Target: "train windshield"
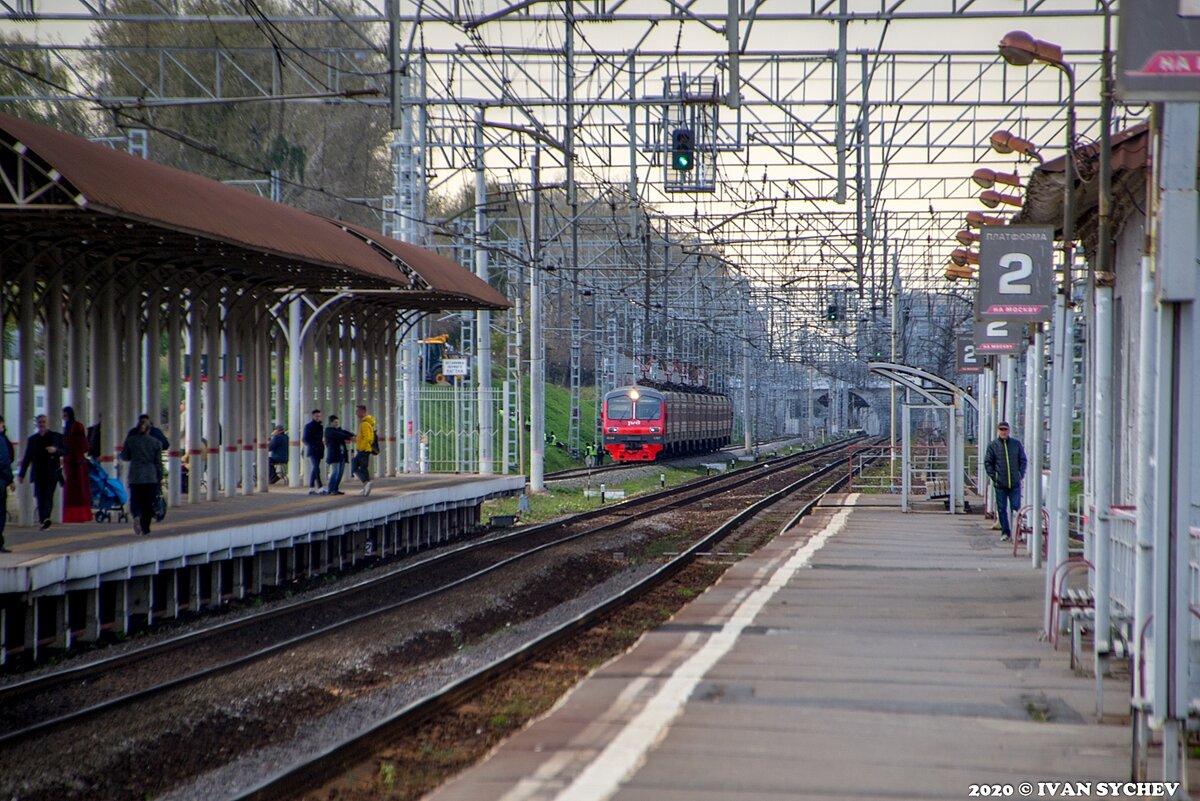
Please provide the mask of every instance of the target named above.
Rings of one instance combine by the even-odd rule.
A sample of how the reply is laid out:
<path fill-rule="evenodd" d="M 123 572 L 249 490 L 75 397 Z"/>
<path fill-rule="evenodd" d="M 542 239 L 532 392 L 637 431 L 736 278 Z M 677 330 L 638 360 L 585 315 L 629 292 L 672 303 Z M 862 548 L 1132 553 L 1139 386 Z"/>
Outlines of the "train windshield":
<path fill-rule="evenodd" d="M 636 406 L 636 417 L 639 419 L 653 420 L 659 418 L 661 414 L 661 401 L 657 398 L 649 398 L 643 397 L 638 400 Z"/>
<path fill-rule="evenodd" d="M 662 402 L 660 398 L 641 397 L 635 402 L 626 395 L 614 395 L 607 400 L 607 411 L 609 419 L 614 420 L 644 419 L 649 420 L 658 419 L 661 415 Z"/>
<path fill-rule="evenodd" d="M 625 420 L 632 419 L 633 415 L 633 402 L 629 397 L 622 395 L 610 397 L 607 403 L 607 411 L 609 419 L 618 420 Z"/>

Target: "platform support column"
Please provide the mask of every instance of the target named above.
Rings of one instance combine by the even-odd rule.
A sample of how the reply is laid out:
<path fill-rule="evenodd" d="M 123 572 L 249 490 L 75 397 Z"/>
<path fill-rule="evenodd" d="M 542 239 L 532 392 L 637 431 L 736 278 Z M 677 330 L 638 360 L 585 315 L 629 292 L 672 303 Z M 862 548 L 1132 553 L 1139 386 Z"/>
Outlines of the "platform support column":
<path fill-rule="evenodd" d="M 19 351 L 18 398 L 19 420 L 7 422 L 11 439 L 18 440 L 14 445 L 16 460 L 21 460 L 27 437 L 33 429 L 33 420 L 36 414 L 34 392 L 38 380 L 35 372 L 34 311 L 34 301 L 35 289 L 32 265 L 27 264 L 21 272 L 20 281 L 18 343 Z M 18 485 L 18 525 L 27 526 L 34 524 L 36 515 L 31 477 L 26 475 L 24 482 Z"/>
<path fill-rule="evenodd" d="M 207 489 L 206 498 L 209 502 L 218 500 L 222 475 L 220 463 L 222 433 L 219 385 L 221 372 L 220 358 L 221 350 L 221 325 L 220 292 L 215 288 L 209 292 L 206 307 L 206 329 L 207 379 L 204 385 L 204 415 L 207 444 L 205 456 Z"/>
<path fill-rule="evenodd" d="M 62 649 L 70 649 L 72 641 L 69 607 L 69 594 L 65 593 L 54 598 L 55 610 L 55 647 Z"/>
<path fill-rule="evenodd" d="M 130 631 L 129 609 L 130 605 L 130 583 L 132 578 L 118 581 L 114 599 L 114 627 L 119 633 L 126 634 Z"/>
<path fill-rule="evenodd" d="M 34 662 L 38 661 L 40 650 L 38 636 L 40 625 L 40 604 L 38 598 L 30 598 L 25 618 L 25 650 Z"/>
<path fill-rule="evenodd" d="M 88 389 L 87 370 L 88 356 L 87 289 L 85 283 L 85 269 L 82 265 L 76 267 L 68 289 L 69 297 L 69 326 L 68 335 L 70 344 L 67 355 L 67 368 L 69 385 L 71 389 L 72 403 L 78 417 L 86 427 L 94 422 Z"/>
<path fill-rule="evenodd" d="M 182 477 L 181 456 L 186 445 L 181 436 L 182 413 L 180 408 L 182 375 L 180 368 L 181 344 L 181 298 L 177 287 L 167 294 L 167 372 L 168 384 L 166 400 L 167 424 L 171 446 L 166 453 L 168 476 L 166 491 L 168 506 L 178 506 L 181 499 Z"/>
<path fill-rule="evenodd" d="M 45 342 L 46 377 L 45 382 L 46 412 L 49 416 L 51 430 L 61 430 L 61 411 L 64 405 L 63 380 L 64 356 L 64 318 L 62 314 L 63 288 L 62 270 L 58 269 L 46 284 L 42 307 L 46 315 Z M 65 495 L 65 491 L 60 488 L 59 496 Z M 61 508 L 61 502 L 55 506 Z"/>
<path fill-rule="evenodd" d="M 195 613 L 204 608 L 204 593 L 203 584 L 200 580 L 200 565 L 192 565 L 188 582 L 187 591 L 187 608 L 191 610 Z"/>
<path fill-rule="evenodd" d="M 223 592 L 223 571 L 221 562 L 209 562 L 210 575 L 208 607 L 213 609 L 220 608 Z"/>
<path fill-rule="evenodd" d="M 178 619 L 182 605 L 180 599 L 182 592 L 187 588 L 189 599 L 189 609 L 196 609 L 191 603 L 191 591 L 194 581 L 189 585 L 189 580 L 192 576 L 192 572 L 186 568 L 178 568 L 168 571 L 166 578 L 165 585 L 168 596 L 165 603 L 164 615 L 170 619 Z M 150 584 L 153 590 L 153 583 L 151 579 Z"/>
<path fill-rule="evenodd" d="M 7 665 L 7 608 L 0 605 L 0 666 Z"/>
<path fill-rule="evenodd" d="M 203 341 L 200 293 L 194 286 L 189 293 L 188 364 L 185 371 L 188 375 L 185 390 L 187 440 L 180 443 L 188 457 L 189 475 L 189 485 L 186 497 L 181 494 L 180 501 L 188 503 L 198 503 L 201 497 L 201 482 L 205 474 L 205 456 L 202 450 L 201 390 L 202 390 L 200 357 L 204 349 Z"/>
<path fill-rule="evenodd" d="M 910 512 L 910 506 L 912 465 L 911 440 L 911 407 L 906 401 L 902 406 L 902 451 L 901 474 L 901 507 L 903 512 Z"/>
<path fill-rule="evenodd" d="M 240 477 L 240 450 L 242 439 L 239 399 L 241 386 L 237 379 L 238 336 L 240 313 L 234 309 L 236 300 L 230 291 L 225 306 L 225 323 L 221 335 L 223 367 L 219 361 L 222 432 L 221 458 L 225 498 L 235 498 L 239 491 Z"/>
<path fill-rule="evenodd" d="M 93 642 L 99 639 L 103 625 L 102 616 L 101 593 L 100 586 L 93 589 L 84 590 L 85 596 L 85 617 L 83 629 L 79 636 L 81 642 Z"/>

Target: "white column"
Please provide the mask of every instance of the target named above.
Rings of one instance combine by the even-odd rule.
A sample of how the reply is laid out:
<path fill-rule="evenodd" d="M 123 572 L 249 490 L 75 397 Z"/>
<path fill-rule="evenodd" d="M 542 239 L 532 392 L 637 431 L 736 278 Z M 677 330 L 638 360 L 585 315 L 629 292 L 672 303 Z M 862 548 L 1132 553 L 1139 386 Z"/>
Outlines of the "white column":
<path fill-rule="evenodd" d="M 167 353 L 168 389 L 166 401 L 167 407 L 167 423 L 170 433 L 171 447 L 168 452 L 168 503 L 172 506 L 180 505 L 182 489 L 182 454 L 186 452 L 187 444 L 181 435 L 182 419 L 180 404 L 182 393 L 182 375 L 181 362 L 183 298 L 181 288 L 173 285 L 168 297 L 168 349 Z"/>

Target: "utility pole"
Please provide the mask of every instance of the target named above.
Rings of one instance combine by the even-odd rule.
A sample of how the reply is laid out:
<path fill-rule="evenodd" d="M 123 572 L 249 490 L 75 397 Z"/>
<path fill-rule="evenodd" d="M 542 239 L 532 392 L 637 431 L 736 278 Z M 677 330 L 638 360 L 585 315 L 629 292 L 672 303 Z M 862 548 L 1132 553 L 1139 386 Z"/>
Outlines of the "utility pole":
<path fill-rule="evenodd" d="M 532 198 L 530 229 L 530 284 L 529 288 L 530 312 L 530 380 L 531 384 L 530 419 L 530 492 L 539 492 L 544 488 L 545 430 L 545 381 L 544 340 L 542 328 L 542 284 L 540 226 L 540 145 L 534 149 L 531 166 Z"/>
<path fill-rule="evenodd" d="M 491 318 L 489 310 L 478 310 L 476 314 L 476 359 L 478 424 L 479 432 L 479 474 L 489 475 L 494 472 L 494 458 L 491 361 Z M 484 111 L 482 107 L 476 110 L 475 146 L 475 274 L 485 283 L 489 281 L 488 227 L 486 212 L 487 198 L 483 135 Z"/>

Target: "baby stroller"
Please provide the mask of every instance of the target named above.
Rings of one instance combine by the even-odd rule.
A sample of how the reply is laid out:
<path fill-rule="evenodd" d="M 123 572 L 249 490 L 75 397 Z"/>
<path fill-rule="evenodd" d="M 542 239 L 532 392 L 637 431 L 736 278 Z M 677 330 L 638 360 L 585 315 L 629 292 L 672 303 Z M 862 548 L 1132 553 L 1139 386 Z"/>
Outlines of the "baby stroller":
<path fill-rule="evenodd" d="M 88 458 L 88 469 L 94 518 L 98 522 L 110 522 L 115 510 L 118 522 L 125 522 L 129 519 L 125 508 L 128 498 L 126 489 L 119 479 L 109 476 L 99 462 Z"/>

